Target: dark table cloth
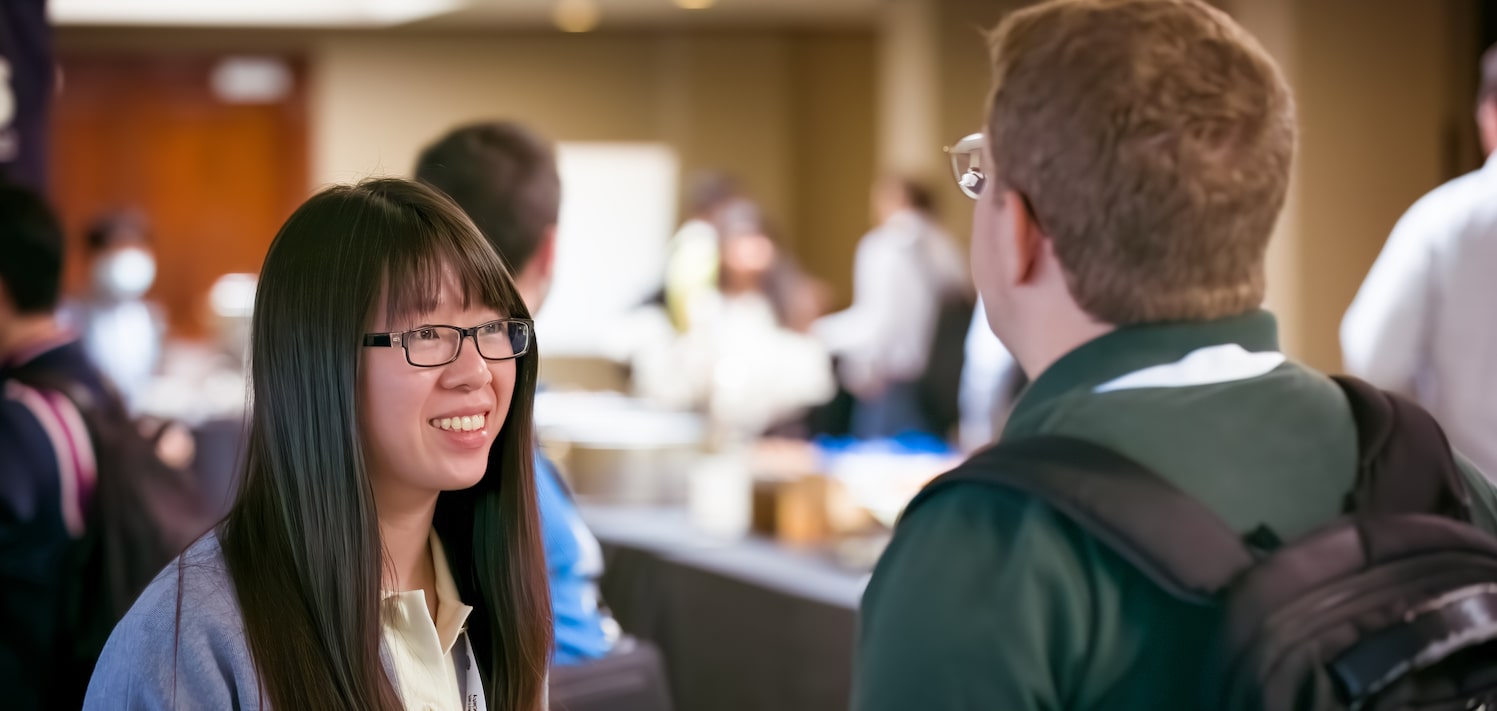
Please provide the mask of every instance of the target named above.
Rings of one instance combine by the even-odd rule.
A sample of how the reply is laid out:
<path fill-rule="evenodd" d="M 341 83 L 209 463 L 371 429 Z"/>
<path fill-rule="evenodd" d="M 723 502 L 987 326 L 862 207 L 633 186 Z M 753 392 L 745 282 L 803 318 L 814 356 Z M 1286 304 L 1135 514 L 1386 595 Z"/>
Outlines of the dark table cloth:
<path fill-rule="evenodd" d="M 868 574 L 843 569 L 815 551 L 797 551 L 764 539 L 714 541 L 691 529 L 684 512 L 666 509 L 583 506 L 583 516 L 605 549 L 602 597 L 627 632 L 654 642 L 662 652 L 677 711 L 824 711 L 848 709 L 857 608 Z"/>

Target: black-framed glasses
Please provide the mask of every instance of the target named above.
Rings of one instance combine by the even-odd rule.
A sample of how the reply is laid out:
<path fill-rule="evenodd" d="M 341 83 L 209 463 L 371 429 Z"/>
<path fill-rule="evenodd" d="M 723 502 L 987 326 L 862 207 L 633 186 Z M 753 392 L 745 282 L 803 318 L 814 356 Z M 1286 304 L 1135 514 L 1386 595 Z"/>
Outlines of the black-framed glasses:
<path fill-rule="evenodd" d="M 365 347 L 403 347 L 409 364 L 419 367 L 439 367 L 457 360 L 464 340 L 471 337 L 480 356 L 488 361 L 501 361 L 513 359 L 527 353 L 531 347 L 533 322 L 526 319 L 499 319 L 468 328 L 440 324 L 424 325 L 405 332 L 377 333 L 364 334 L 363 341 Z"/>
<path fill-rule="evenodd" d="M 954 177 L 957 184 L 964 194 L 973 199 L 978 199 L 986 182 L 986 176 L 982 169 L 986 147 L 983 133 L 973 133 L 964 137 L 953 145 L 943 149 L 949 156 Z"/>

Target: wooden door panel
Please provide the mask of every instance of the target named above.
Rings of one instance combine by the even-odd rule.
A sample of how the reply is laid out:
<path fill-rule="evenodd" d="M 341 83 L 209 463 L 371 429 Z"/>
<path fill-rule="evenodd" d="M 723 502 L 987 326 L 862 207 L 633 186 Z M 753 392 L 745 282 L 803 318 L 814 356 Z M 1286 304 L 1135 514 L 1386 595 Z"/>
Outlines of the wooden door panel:
<path fill-rule="evenodd" d="M 279 102 L 259 104 L 226 103 L 213 93 L 210 76 L 221 57 L 190 55 L 147 55 L 79 54 L 62 56 L 63 84 L 53 115 L 51 191 L 70 238 L 68 291 L 76 295 L 87 289 L 82 232 L 101 212 L 125 208 L 140 209 L 152 223 L 159 274 L 150 296 L 165 306 L 174 338 L 197 338 L 205 335 L 204 302 L 212 282 L 226 272 L 256 272 L 280 223 L 307 195 L 306 105 L 302 62 L 290 58 L 294 87 Z"/>

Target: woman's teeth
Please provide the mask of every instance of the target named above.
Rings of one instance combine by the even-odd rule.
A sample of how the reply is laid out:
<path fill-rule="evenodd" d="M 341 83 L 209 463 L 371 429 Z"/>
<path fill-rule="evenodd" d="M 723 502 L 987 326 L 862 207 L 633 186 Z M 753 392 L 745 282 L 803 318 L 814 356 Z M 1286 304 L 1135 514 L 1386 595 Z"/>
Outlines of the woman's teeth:
<path fill-rule="evenodd" d="M 486 421 L 486 415 L 480 413 L 479 415 L 450 418 L 438 418 L 429 420 L 429 424 L 434 427 L 446 431 L 475 431 L 484 429 Z"/>

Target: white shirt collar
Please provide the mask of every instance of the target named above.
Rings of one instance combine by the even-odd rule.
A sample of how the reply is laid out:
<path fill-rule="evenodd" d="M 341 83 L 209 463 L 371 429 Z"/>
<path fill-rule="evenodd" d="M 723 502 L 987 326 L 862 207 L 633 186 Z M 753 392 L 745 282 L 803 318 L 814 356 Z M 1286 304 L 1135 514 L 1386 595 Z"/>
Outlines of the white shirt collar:
<path fill-rule="evenodd" d="M 458 592 L 440 540 L 434 530 L 429 537 L 430 550 L 433 557 L 437 603 L 437 616 L 433 621 L 441 650 L 444 655 L 449 653 L 462 631 L 473 608 L 463 603 Z M 420 623 L 422 618 L 431 618 L 426 605 L 424 589 L 411 591 L 384 591 L 382 598 L 387 613 L 397 627 Z"/>

